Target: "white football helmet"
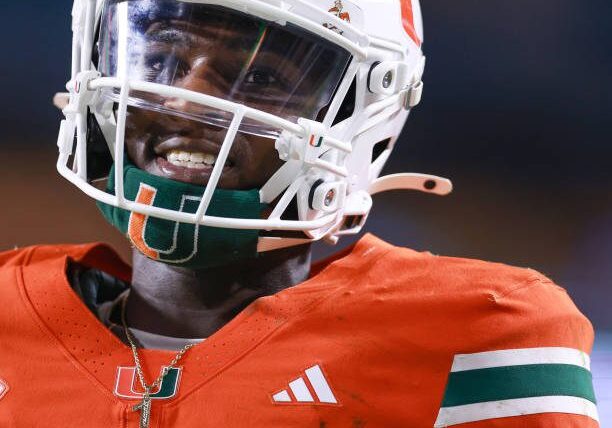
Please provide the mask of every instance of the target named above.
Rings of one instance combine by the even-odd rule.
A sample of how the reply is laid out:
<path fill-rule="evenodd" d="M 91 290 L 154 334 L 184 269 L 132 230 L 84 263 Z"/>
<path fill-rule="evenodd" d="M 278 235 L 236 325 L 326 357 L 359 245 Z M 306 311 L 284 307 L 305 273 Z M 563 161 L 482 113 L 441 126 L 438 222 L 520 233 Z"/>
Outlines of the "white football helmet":
<path fill-rule="evenodd" d="M 373 194 L 392 189 L 411 189 L 445 196 L 453 188 L 449 180 L 429 175 L 409 173 L 378 177 L 395 144 L 411 109 L 420 102 L 425 61 L 421 48 L 423 33 L 419 0 L 75 0 L 73 10 L 72 76 L 67 85 L 69 96 L 58 138 L 59 156 L 57 168 L 62 175 L 91 197 L 103 203 L 144 215 L 172 221 L 220 228 L 261 230 L 258 251 L 266 251 L 322 239 L 334 244 L 340 235 L 355 234 L 361 230 L 371 209 Z M 329 51 L 326 61 L 331 65 L 325 76 L 308 77 L 308 64 L 294 73 L 293 82 L 310 79 L 319 86 L 306 88 L 306 94 L 294 95 L 301 90 L 294 82 L 288 92 L 296 99 L 276 100 L 273 108 L 235 96 L 235 92 L 205 93 L 182 87 L 174 77 L 159 78 L 139 71 L 143 67 L 141 47 L 144 31 L 138 27 L 149 25 L 155 7 L 166 13 L 194 14 L 220 10 L 259 22 L 263 29 L 289 34 L 295 40 L 306 40 L 311 52 Z M 225 136 L 197 210 L 194 214 L 151 206 L 127 199 L 122 189 L 127 109 L 134 106 L 180 115 L 225 128 Z M 274 139 L 279 158 L 284 162 L 259 191 L 261 201 L 273 205 L 267 217 L 243 219 L 209 216 L 207 211 L 233 143 L 239 131 Z M 102 189 L 95 182 L 108 174 L 109 166 L 95 157 L 105 156 L 115 164 L 114 195 Z M 103 136 L 110 157 L 91 145 L 92 126 Z M 191 106 L 189 111 L 176 111 L 162 106 L 161 99 L 178 100 Z M 283 216 L 291 203 L 297 208 L 297 219 Z M 286 55 L 291 55 L 293 47 L 287 47 Z M 307 94 L 309 102 L 300 103 Z"/>

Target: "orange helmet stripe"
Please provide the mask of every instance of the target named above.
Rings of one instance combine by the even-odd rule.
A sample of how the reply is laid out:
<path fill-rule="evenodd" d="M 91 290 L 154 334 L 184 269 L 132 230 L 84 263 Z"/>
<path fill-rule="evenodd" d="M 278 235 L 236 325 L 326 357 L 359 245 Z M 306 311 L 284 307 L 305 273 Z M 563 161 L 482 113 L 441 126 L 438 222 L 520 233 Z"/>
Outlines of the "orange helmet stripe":
<path fill-rule="evenodd" d="M 403 26 L 406 32 L 415 43 L 419 46 L 421 45 L 421 41 L 418 36 L 414 24 L 414 16 L 413 11 L 412 0 L 400 0 L 401 5 L 402 21 Z"/>

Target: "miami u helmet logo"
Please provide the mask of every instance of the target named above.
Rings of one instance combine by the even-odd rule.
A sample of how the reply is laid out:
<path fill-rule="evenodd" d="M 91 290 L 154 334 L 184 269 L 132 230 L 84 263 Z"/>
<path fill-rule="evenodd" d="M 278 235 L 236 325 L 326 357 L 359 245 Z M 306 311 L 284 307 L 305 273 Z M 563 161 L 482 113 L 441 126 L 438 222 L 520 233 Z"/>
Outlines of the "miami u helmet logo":
<path fill-rule="evenodd" d="M 333 14 L 342 20 L 346 21 L 350 23 L 350 14 L 347 12 L 343 11 L 344 7 L 344 6 L 341 0 L 335 0 L 334 5 L 333 7 L 329 9 L 329 12 Z"/>
<path fill-rule="evenodd" d="M 329 9 L 328 12 L 334 15 L 340 19 L 349 23 L 350 23 L 350 16 L 349 12 L 344 11 L 344 6 L 341 0 L 335 0 L 334 6 Z M 342 30 L 330 23 L 324 23 L 323 26 L 329 29 L 338 33 L 339 34 L 343 34 Z"/>

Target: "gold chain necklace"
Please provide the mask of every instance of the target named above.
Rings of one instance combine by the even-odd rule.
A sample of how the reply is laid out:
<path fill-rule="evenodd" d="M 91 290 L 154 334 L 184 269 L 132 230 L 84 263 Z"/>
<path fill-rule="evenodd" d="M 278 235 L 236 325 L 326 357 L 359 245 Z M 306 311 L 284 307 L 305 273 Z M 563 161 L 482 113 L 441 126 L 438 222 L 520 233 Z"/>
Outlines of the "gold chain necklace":
<path fill-rule="evenodd" d="M 179 351 L 169 365 L 163 368 L 162 372 L 154 382 L 149 385 L 146 383 L 136 345 L 126 321 L 126 307 L 128 294 L 122 299 L 121 314 L 121 319 L 126 337 L 130 345 L 136 367 L 137 374 L 144 392 L 142 401 L 132 407 L 132 411 L 140 411 L 140 428 L 148 428 L 150 423 L 151 403 L 151 391 L 160 386 L 164 378 L 169 372 L 176 365 L 188 349 L 196 345 L 193 343 L 187 344 Z"/>

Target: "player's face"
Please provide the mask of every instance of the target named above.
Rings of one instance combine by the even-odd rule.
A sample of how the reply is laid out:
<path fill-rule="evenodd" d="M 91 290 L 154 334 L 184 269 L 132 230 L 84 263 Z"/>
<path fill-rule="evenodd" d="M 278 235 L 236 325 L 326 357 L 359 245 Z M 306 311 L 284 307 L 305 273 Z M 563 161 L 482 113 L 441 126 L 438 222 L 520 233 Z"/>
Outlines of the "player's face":
<path fill-rule="evenodd" d="M 248 39 L 253 37 L 252 31 L 242 31 L 238 28 L 219 27 L 210 22 L 206 27 L 177 23 L 171 28 L 161 23 L 155 23 L 146 33 L 152 42 L 147 45 L 144 62 L 149 79 L 158 82 L 168 82 L 171 73 L 174 86 L 205 94 L 220 96 L 227 91 L 226 82 L 236 82 L 244 72 L 243 65 L 249 52 L 242 49 L 231 51 L 219 48 L 219 38 L 223 38 L 223 45 L 236 48 L 251 43 Z M 126 130 L 126 144 L 129 157 L 140 168 L 152 174 L 184 182 L 206 186 L 210 176 L 226 132 L 226 128 L 189 119 L 176 115 L 133 107 L 129 111 Z M 248 189 L 261 187 L 279 167 L 281 162 L 274 147 L 274 139 L 239 132 L 234 142 L 220 180 L 219 187 L 229 189 Z M 234 97 L 244 102 L 248 100 L 258 108 L 269 110 L 274 109 L 275 97 L 268 95 L 275 91 L 280 94 L 283 90 L 281 82 L 291 78 L 274 70 L 274 65 L 280 60 L 272 55 L 259 58 L 257 65 L 241 78 L 246 82 L 239 86 L 234 84 L 232 90 Z M 196 115 L 202 110 L 201 106 L 178 99 L 156 97 L 155 101 L 170 111 Z M 209 43 L 210 34 L 215 34 L 215 43 Z M 214 112 L 208 111 L 207 115 L 214 118 Z M 286 75 L 290 67 L 284 67 Z"/>
<path fill-rule="evenodd" d="M 315 119 L 328 105 L 350 59 L 349 53 L 317 36 L 289 24 L 280 25 L 231 10 L 203 4 L 170 0 L 109 0 L 103 13 L 99 47 L 100 70 L 103 75 L 149 82 L 206 95 L 240 104 L 294 122 L 299 118 Z M 207 184 L 215 159 L 233 117 L 230 113 L 178 97 L 166 97 L 154 93 L 131 91 L 126 130 L 126 142 L 128 154 L 137 166 L 151 173 L 176 180 L 202 185 Z M 243 189 L 261 187 L 281 164 L 273 144 L 281 130 L 246 118 L 242 122 L 219 183 L 220 188 Z"/>

